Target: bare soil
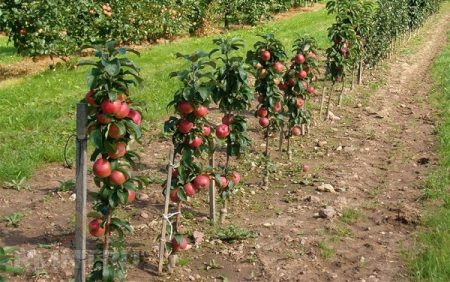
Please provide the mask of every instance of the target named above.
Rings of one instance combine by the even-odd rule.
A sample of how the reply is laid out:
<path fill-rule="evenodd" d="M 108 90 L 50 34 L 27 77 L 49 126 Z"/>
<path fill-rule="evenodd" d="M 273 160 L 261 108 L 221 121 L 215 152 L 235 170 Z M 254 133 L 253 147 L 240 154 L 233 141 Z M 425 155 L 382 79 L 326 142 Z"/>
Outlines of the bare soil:
<path fill-rule="evenodd" d="M 270 189 L 262 190 L 262 173 L 257 161 L 264 149 L 261 131 L 251 117 L 251 134 L 254 141 L 252 151 L 245 159 L 233 162 L 243 174 L 243 187 L 233 198 L 227 222 L 257 233 L 258 237 L 229 243 L 213 238 L 216 234 L 207 219 L 208 211 L 205 192 L 185 205 L 183 223 L 187 232 L 199 231 L 205 233 L 205 240 L 197 246 L 191 241 L 191 249 L 179 255 L 181 264 L 172 275 L 155 275 L 162 206 L 161 184 L 170 144 L 158 130 L 150 130 L 142 149 L 143 165 L 140 172 L 151 176 L 153 183 L 142 192 L 147 198 L 127 207 L 121 211 L 122 216 L 129 218 L 136 231 L 129 239 L 129 250 L 140 258 L 129 270 L 129 281 L 223 281 L 225 277 L 232 281 L 409 281 L 403 253 L 411 246 L 421 214 L 420 194 L 426 177 L 436 163 L 433 111 L 428 103 L 428 93 L 431 87 L 430 67 L 436 55 L 445 46 L 450 20 L 450 15 L 441 13 L 430 20 L 420 34 L 425 40 L 405 55 L 396 55 L 383 66 L 366 74 L 364 85 L 348 90 L 344 106 L 332 108 L 333 113 L 342 119 L 331 122 L 317 121 L 310 134 L 293 141 L 294 159 L 288 162 L 286 154 L 275 151 L 278 141 L 273 138 L 270 151 L 278 171 L 272 175 Z M 18 212 L 25 215 L 17 228 L 0 223 L 0 245 L 18 246 L 18 264 L 26 266 L 27 275 L 12 277 L 10 281 L 66 281 L 72 274 L 74 218 L 74 202 L 70 200 L 71 192 L 56 192 L 61 182 L 75 178 L 75 171 L 55 164 L 41 169 L 28 183 L 31 190 L 16 191 L 8 189 L 0 193 L 0 218 Z M 331 206 L 338 213 L 331 218 L 323 219 L 319 217 L 320 209 Z M 321 192 L 317 190 L 322 183 L 331 184 L 336 192 Z M 302 172 L 302 164 L 308 164 L 313 168 L 307 173 Z M 210 115 L 217 123 L 220 118 L 216 111 Z M 95 239 L 89 237 L 89 246 L 94 247 Z M 89 191 L 95 191 L 94 184 L 90 183 Z"/>

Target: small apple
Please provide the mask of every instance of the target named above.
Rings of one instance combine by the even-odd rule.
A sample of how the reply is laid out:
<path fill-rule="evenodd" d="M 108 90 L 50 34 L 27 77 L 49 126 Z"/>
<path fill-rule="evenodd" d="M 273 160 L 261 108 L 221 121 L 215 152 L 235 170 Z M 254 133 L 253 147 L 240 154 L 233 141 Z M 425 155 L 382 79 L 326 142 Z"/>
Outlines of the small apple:
<path fill-rule="evenodd" d="M 216 135 L 219 139 L 223 139 L 227 138 L 230 134 L 230 130 L 228 125 L 224 124 L 220 124 L 220 125 L 216 127 Z"/>
<path fill-rule="evenodd" d="M 193 180 L 193 184 L 196 189 L 201 190 L 206 189 L 209 187 L 210 183 L 210 179 L 208 175 L 199 175 Z"/>
<path fill-rule="evenodd" d="M 183 186 L 183 187 L 186 195 L 190 197 L 192 197 L 196 194 L 196 190 L 195 190 L 193 185 L 190 183 L 188 183 Z"/>
<path fill-rule="evenodd" d="M 181 250 L 185 250 L 187 247 L 187 242 L 186 238 L 183 238 L 181 242 L 179 243 L 175 237 L 174 237 L 171 242 L 172 244 L 172 250 L 175 252 Z"/>
<path fill-rule="evenodd" d="M 230 179 L 234 184 L 236 186 L 239 184 L 241 177 L 239 173 L 235 171 L 230 175 Z"/>
<path fill-rule="evenodd" d="M 300 136 L 302 132 L 301 128 L 297 126 L 296 126 L 292 128 L 291 132 L 293 136 Z"/>
<path fill-rule="evenodd" d="M 315 92 L 315 88 L 313 86 L 309 86 L 307 90 L 309 94 L 313 95 Z"/>
<path fill-rule="evenodd" d="M 114 158 L 112 159 L 117 159 L 123 157 L 126 153 L 126 144 L 123 142 L 118 142 L 114 145 L 115 149 L 116 150 L 108 152 L 109 157 Z"/>
<path fill-rule="evenodd" d="M 220 180 L 220 187 L 224 188 L 228 186 L 228 179 L 227 181 L 226 177 L 222 176 L 220 178 L 221 182 Z"/>
<path fill-rule="evenodd" d="M 266 50 L 262 50 L 261 53 L 261 57 L 262 61 L 266 61 L 265 62 L 270 60 L 271 58 L 271 54 L 270 52 Z"/>
<path fill-rule="evenodd" d="M 305 104 L 305 102 L 301 97 L 297 97 L 296 100 L 296 107 L 299 108 L 303 108 Z"/>
<path fill-rule="evenodd" d="M 136 125 L 140 125 L 141 123 L 142 117 L 140 113 L 138 111 L 130 109 L 129 113 L 127 117 L 131 119 Z"/>
<path fill-rule="evenodd" d="M 235 118 L 236 117 L 232 114 L 226 114 L 222 119 L 222 123 L 226 125 L 229 125 L 233 123 Z"/>
<path fill-rule="evenodd" d="M 294 58 L 295 63 L 299 64 L 303 64 L 305 62 L 305 58 L 303 54 L 297 54 Z"/>
<path fill-rule="evenodd" d="M 125 183 L 127 179 L 127 176 L 121 171 L 117 170 L 113 170 L 110 175 L 109 178 L 110 182 L 114 185 L 118 185 L 117 186 L 121 185 Z"/>
<path fill-rule="evenodd" d="M 259 124 L 263 127 L 267 127 L 268 126 L 270 122 L 268 118 L 262 117 L 264 118 L 260 118 L 259 120 Z"/>
<path fill-rule="evenodd" d="M 204 136 L 207 137 L 210 135 L 211 131 L 211 127 L 207 125 L 203 125 L 202 130 Z"/>
<path fill-rule="evenodd" d="M 257 113 L 258 117 L 267 117 L 268 113 L 268 110 L 264 107 L 262 107 L 258 109 Z"/>
<path fill-rule="evenodd" d="M 285 67 L 284 66 L 281 62 L 278 62 L 274 63 L 273 67 L 276 73 L 282 73 Z"/>
<path fill-rule="evenodd" d="M 106 100 L 104 100 L 101 104 L 101 108 L 104 113 L 109 114 L 116 114 L 120 109 L 121 105 L 121 101 L 119 100 L 112 101 L 108 99 Z"/>
<path fill-rule="evenodd" d="M 119 111 L 116 112 L 115 117 L 119 119 L 123 119 L 123 118 L 127 117 L 130 111 L 130 109 L 127 103 L 123 101 L 120 107 Z"/>
<path fill-rule="evenodd" d="M 103 178 L 110 176 L 112 169 L 111 170 L 111 165 L 109 161 L 103 158 L 99 158 L 101 159 L 98 159 L 94 162 L 93 169 L 94 174 L 98 177 Z"/>
<path fill-rule="evenodd" d="M 186 134 L 190 132 L 193 129 L 194 125 L 193 123 L 187 120 L 184 119 L 180 121 L 178 125 L 178 131 L 184 134 Z"/>
<path fill-rule="evenodd" d="M 303 79 L 307 77 L 307 72 L 303 70 L 302 70 L 298 72 L 298 77 L 299 79 Z"/>
<path fill-rule="evenodd" d="M 188 144 L 190 148 L 196 148 L 200 147 L 203 142 L 202 138 L 198 136 L 195 136 L 193 140 L 188 143 L 190 144 Z"/>
<path fill-rule="evenodd" d="M 97 106 L 97 103 L 95 99 L 94 98 L 95 90 L 91 90 L 88 92 L 87 93 L 85 97 L 85 101 L 90 105 L 93 106 Z"/>
<path fill-rule="evenodd" d="M 178 196 L 178 188 L 173 189 L 170 193 L 170 198 L 173 202 L 177 203 L 180 202 L 180 198 Z"/>
<path fill-rule="evenodd" d="M 196 117 L 199 118 L 206 116 L 208 113 L 208 108 L 206 106 L 200 105 L 200 106 L 196 108 L 193 112 Z"/>
<path fill-rule="evenodd" d="M 101 221 L 98 219 L 93 219 L 89 224 L 89 231 L 92 236 L 97 237 L 103 236 L 105 233 L 105 228 L 103 227 L 101 227 Z"/>
<path fill-rule="evenodd" d="M 189 101 L 180 101 L 177 106 L 177 110 L 182 114 L 189 114 L 193 112 L 194 110 L 193 106 L 192 105 Z"/>
<path fill-rule="evenodd" d="M 112 119 L 107 116 L 106 114 L 102 113 L 97 113 L 96 116 L 98 123 L 103 124 L 103 125 L 111 123 Z"/>
<path fill-rule="evenodd" d="M 133 190 L 128 190 L 128 194 L 127 203 L 130 204 L 134 202 L 136 197 L 136 192 Z"/>
<path fill-rule="evenodd" d="M 273 110 L 278 113 L 279 112 L 282 110 L 282 104 L 281 102 L 277 102 L 273 107 Z"/>
<path fill-rule="evenodd" d="M 306 164 L 304 164 L 303 167 L 303 172 L 307 173 L 310 169 L 310 166 Z"/>
<path fill-rule="evenodd" d="M 125 134 L 121 134 L 119 127 L 115 124 L 111 124 L 108 131 L 108 136 L 114 139 L 119 139 L 123 137 L 124 135 Z"/>

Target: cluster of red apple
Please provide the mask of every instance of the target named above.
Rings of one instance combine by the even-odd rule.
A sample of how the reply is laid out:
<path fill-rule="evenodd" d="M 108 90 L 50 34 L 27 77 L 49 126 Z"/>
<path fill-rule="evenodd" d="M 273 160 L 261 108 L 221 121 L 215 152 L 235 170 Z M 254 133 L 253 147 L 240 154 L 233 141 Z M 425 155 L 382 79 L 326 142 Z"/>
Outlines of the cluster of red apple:
<path fill-rule="evenodd" d="M 107 126 L 107 134 L 111 148 L 95 161 L 93 167 L 93 174 L 101 181 L 115 187 L 121 186 L 129 179 L 130 175 L 120 164 L 118 160 L 124 157 L 127 152 L 127 144 L 129 140 L 126 128 L 123 124 L 119 124 L 120 120 L 129 119 L 139 126 L 141 123 L 142 118 L 139 112 L 130 108 L 127 97 L 124 93 L 118 94 L 116 100 L 112 101 L 108 98 L 95 97 L 95 90 L 91 90 L 86 94 L 85 99 L 88 104 L 95 109 L 96 127 Z M 94 236 L 101 236 L 105 233 L 105 228 L 101 226 L 101 219 L 94 219 L 89 225 L 90 233 Z M 132 203 L 135 199 L 136 193 L 132 190 L 127 190 L 128 194 L 128 203 Z"/>
<path fill-rule="evenodd" d="M 206 117 L 209 111 L 206 105 L 193 106 L 191 102 L 183 100 L 177 103 L 176 108 L 181 117 L 181 118 L 178 122 L 177 131 L 185 136 L 185 143 L 192 149 L 197 149 L 204 143 L 203 138 L 209 137 L 211 133 L 211 127 L 207 124 Z M 215 178 L 210 174 L 205 172 L 199 175 L 198 175 L 190 182 L 184 184 L 183 189 L 187 197 L 192 197 L 199 191 L 208 189 L 211 179 Z M 222 124 L 218 125 L 215 131 L 217 138 L 224 139 L 230 135 L 230 130 L 229 125 L 233 123 L 234 119 L 234 115 L 228 114 L 222 118 Z M 177 203 L 181 200 L 179 196 L 179 187 L 175 187 L 170 193 L 170 197 L 172 201 Z M 228 177 L 233 181 L 236 186 L 240 180 L 240 176 L 237 172 L 234 172 Z M 226 177 L 222 176 L 219 185 L 222 187 L 228 187 L 228 181 Z M 173 178 L 178 178 L 178 170 L 175 168 L 172 173 Z"/>
<path fill-rule="evenodd" d="M 296 112 L 304 109 L 307 95 L 315 95 L 315 89 L 313 85 L 309 84 L 309 82 L 315 80 L 315 76 L 310 72 L 312 71 L 308 63 L 316 58 L 316 54 L 314 51 L 310 51 L 305 54 L 302 52 L 298 52 L 292 59 L 289 71 L 285 74 L 284 81 L 278 86 L 285 94 L 285 99 L 294 106 Z M 299 136 L 303 133 L 300 124 L 291 125 L 291 136 Z"/>
<path fill-rule="evenodd" d="M 258 76 L 257 76 L 260 80 L 264 80 L 269 74 L 270 69 L 273 70 L 271 73 L 276 74 L 281 74 L 285 71 L 285 67 L 281 61 L 277 61 L 272 64 L 270 64 L 272 57 L 270 51 L 266 50 L 262 50 L 260 54 L 260 62 L 257 63 L 256 66 Z M 263 127 L 268 127 L 270 123 L 269 116 L 270 113 L 268 109 L 264 104 L 265 104 L 266 97 L 262 93 L 258 97 L 258 101 L 260 104 L 256 113 L 259 118 L 259 124 Z M 282 111 L 283 106 L 281 101 L 276 101 L 271 110 L 275 113 L 278 113 Z M 280 83 L 279 80 L 276 80 L 275 83 Z"/>

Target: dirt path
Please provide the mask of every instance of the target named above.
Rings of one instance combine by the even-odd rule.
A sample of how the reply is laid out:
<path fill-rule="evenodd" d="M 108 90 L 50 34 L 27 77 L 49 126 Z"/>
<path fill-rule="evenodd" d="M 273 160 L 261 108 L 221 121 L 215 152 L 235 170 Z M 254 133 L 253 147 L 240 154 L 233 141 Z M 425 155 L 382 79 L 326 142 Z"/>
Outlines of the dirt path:
<path fill-rule="evenodd" d="M 229 222 L 257 233 L 257 238 L 229 244 L 214 238 L 217 233 L 207 222 L 206 194 L 187 204 L 183 222 L 187 231 L 201 231 L 205 233 L 205 241 L 181 255 L 181 266 L 173 276 L 158 277 L 153 274 L 156 265 L 157 245 L 162 200 L 160 186 L 169 143 L 155 131 L 150 141 L 144 145 L 143 173 L 151 175 L 153 181 L 134 206 L 129 206 L 121 212 L 123 217 L 129 218 L 136 231 L 130 239 L 130 251 L 142 258 L 130 271 L 129 281 L 194 281 L 222 281 L 225 276 L 231 281 L 408 281 L 402 251 L 409 247 L 420 215 L 420 190 L 428 173 L 435 163 L 432 111 L 427 101 L 431 83 L 429 73 L 432 61 L 445 44 L 450 21 L 450 14 L 440 14 L 429 21 L 421 35 L 425 40 L 408 55 L 398 56 L 368 79 L 366 85 L 357 88 L 346 98 L 344 107 L 333 109 L 334 114 L 341 117 L 340 122 L 324 123 L 313 129 L 311 135 L 295 142 L 295 161 L 287 162 L 286 156 L 273 152 L 278 169 L 268 190 L 261 189 L 257 163 L 259 154 L 263 150 L 260 132 L 253 118 L 251 127 L 254 140 L 254 152 L 238 164 L 240 170 L 244 172 L 242 192 L 237 194 L 229 211 Z M 15 245 L 19 247 L 19 262 L 28 264 L 29 276 L 12 279 L 19 281 L 37 280 L 44 281 L 58 281 L 71 276 L 74 204 L 69 198 L 71 193 L 54 193 L 60 181 L 73 178 L 74 170 L 60 168 L 55 165 L 42 170 L 30 183 L 33 190 L 18 192 L 5 189 L 0 195 L 0 217 L 19 211 L 25 215 L 18 228 L 0 226 L 0 245 Z M 317 216 L 324 206 L 331 206 L 338 214 L 328 220 Z M 332 184 L 336 192 L 318 192 L 321 183 Z M 307 174 L 301 172 L 303 162 L 314 168 Z M 217 122 L 220 116 L 212 114 Z"/>

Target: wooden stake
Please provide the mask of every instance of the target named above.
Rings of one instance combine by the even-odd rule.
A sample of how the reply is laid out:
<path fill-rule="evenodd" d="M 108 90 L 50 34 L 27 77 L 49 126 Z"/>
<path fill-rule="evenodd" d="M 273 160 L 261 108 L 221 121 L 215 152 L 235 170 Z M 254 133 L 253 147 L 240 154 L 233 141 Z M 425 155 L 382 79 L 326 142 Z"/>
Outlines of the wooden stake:
<path fill-rule="evenodd" d="M 263 186 L 264 188 L 268 188 L 269 182 L 269 171 L 268 167 L 269 163 L 269 128 L 267 128 L 266 131 L 266 142 L 265 155 L 266 159 L 265 170 L 265 174 L 263 180 Z"/>
<path fill-rule="evenodd" d="M 87 121 L 88 107 L 86 103 L 77 103 L 76 125 L 77 129 L 76 152 L 76 183 L 75 187 L 76 191 L 76 217 L 75 240 L 75 282 L 84 282 L 86 279 L 86 232 L 87 226 L 86 210 L 87 188 Z"/>
<path fill-rule="evenodd" d="M 353 66 L 352 70 L 351 85 L 351 90 L 355 89 L 354 88 L 354 84 L 355 76 L 356 66 Z"/>
<path fill-rule="evenodd" d="M 209 211 L 210 215 L 209 217 L 211 221 L 215 224 L 217 220 L 216 215 L 216 198 L 215 200 L 216 194 L 216 183 L 213 179 L 213 181 L 210 181 L 209 192 Z M 209 164 L 211 168 L 214 168 L 215 166 L 215 155 L 213 152 L 212 155 L 210 157 Z"/>
<path fill-rule="evenodd" d="M 324 104 L 326 89 L 326 80 L 324 80 L 322 92 L 320 104 L 320 106 L 319 119 L 320 121 L 323 113 Z"/>
<path fill-rule="evenodd" d="M 284 124 L 280 131 L 279 142 L 279 146 L 278 151 L 281 152 L 282 152 L 282 149 L 284 137 Z"/>
<path fill-rule="evenodd" d="M 181 215 L 182 207 L 182 203 L 181 201 L 177 203 L 177 211 L 175 223 L 175 228 L 176 232 L 179 232 L 181 224 L 181 219 L 182 213 Z"/>
<path fill-rule="evenodd" d="M 292 156 L 291 143 L 291 138 L 288 138 L 287 143 L 287 144 L 288 160 L 292 160 Z"/>
<path fill-rule="evenodd" d="M 344 95 L 345 85 L 345 79 L 343 79 L 342 82 L 342 88 L 339 94 L 338 99 L 338 106 L 341 106 L 342 104 L 342 100 Z"/>
<path fill-rule="evenodd" d="M 228 199 L 224 198 L 223 205 L 223 207 L 220 212 L 220 222 L 223 226 L 224 222 L 225 224 L 227 213 Z"/>
<path fill-rule="evenodd" d="M 159 258 L 158 273 L 162 273 L 163 269 L 164 259 L 165 254 L 166 236 L 167 222 L 167 218 L 169 211 L 170 196 L 170 192 L 172 176 L 172 172 L 174 164 L 174 149 L 173 146 L 170 150 L 169 159 L 168 169 L 166 181 L 167 181 L 165 189 L 166 189 L 165 198 L 164 212 L 162 220 L 162 226 L 160 239 Z"/>
<path fill-rule="evenodd" d="M 326 113 L 325 120 L 327 120 L 329 116 L 331 105 L 331 100 L 334 90 L 335 86 L 335 82 L 333 82 L 330 92 L 328 100 L 327 109 Z"/>
<path fill-rule="evenodd" d="M 359 64 L 358 73 L 358 85 L 361 85 L 363 81 L 363 60 L 360 60 Z"/>

